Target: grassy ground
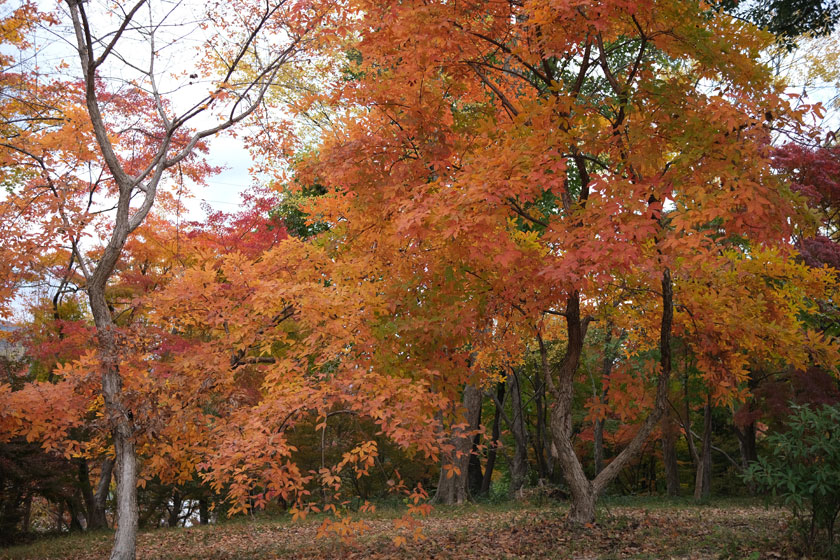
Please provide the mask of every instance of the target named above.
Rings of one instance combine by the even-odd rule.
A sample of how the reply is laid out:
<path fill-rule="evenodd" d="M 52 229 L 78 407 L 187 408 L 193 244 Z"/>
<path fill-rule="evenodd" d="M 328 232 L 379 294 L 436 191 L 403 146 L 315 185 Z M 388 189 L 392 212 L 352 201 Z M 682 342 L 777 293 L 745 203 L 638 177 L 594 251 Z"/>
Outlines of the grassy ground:
<path fill-rule="evenodd" d="M 315 538 L 323 517 L 292 522 L 288 517 L 256 517 L 211 526 L 147 531 L 139 535 L 138 559 L 233 559 L 320 558 L 348 559 L 361 558 L 456 558 L 659 559 L 699 559 L 722 558 L 758 560 L 795 557 L 786 537 L 787 517 L 778 509 L 766 509 L 756 501 L 715 501 L 703 506 L 684 501 L 622 499 L 602 504 L 596 526 L 572 531 L 564 525 L 565 506 L 555 504 L 471 505 L 455 508 L 437 508 L 422 522 L 424 539 L 415 542 L 406 529 L 395 528 L 395 519 L 401 515 L 389 510 L 361 517 L 370 527 L 369 531 L 345 543 L 335 537 Z M 111 544 L 111 533 L 50 537 L 28 545 L 0 550 L 0 559 L 73 559 L 106 558 Z M 394 545 L 394 537 L 405 534 L 408 542 L 399 547 Z"/>

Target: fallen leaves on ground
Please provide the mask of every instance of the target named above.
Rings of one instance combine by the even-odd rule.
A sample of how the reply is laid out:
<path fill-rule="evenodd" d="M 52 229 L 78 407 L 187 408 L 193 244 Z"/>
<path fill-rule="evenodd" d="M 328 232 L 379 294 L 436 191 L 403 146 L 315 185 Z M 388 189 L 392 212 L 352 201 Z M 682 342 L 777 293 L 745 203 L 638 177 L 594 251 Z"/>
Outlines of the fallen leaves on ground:
<path fill-rule="evenodd" d="M 650 507 L 619 506 L 601 509 L 598 522 L 590 528 L 572 529 L 564 523 L 565 509 L 561 506 L 523 506 L 505 510 L 479 505 L 440 509 L 422 521 L 423 539 L 415 539 L 412 534 L 395 531 L 394 520 L 385 516 L 364 517 L 371 530 L 352 541 L 344 542 L 336 538 L 315 538 L 320 522 L 314 518 L 299 522 L 266 517 L 211 526 L 149 531 L 139 535 L 137 560 L 170 559 L 355 559 L 428 558 L 433 559 L 524 558 L 593 559 L 658 558 L 689 560 L 731 558 L 756 560 L 793 557 L 786 540 L 787 519 L 782 511 L 755 506 L 690 506 L 673 504 Z M 109 534 L 63 537 L 0 552 L 0 558 L 51 558 L 74 559 L 107 557 L 111 542 Z"/>

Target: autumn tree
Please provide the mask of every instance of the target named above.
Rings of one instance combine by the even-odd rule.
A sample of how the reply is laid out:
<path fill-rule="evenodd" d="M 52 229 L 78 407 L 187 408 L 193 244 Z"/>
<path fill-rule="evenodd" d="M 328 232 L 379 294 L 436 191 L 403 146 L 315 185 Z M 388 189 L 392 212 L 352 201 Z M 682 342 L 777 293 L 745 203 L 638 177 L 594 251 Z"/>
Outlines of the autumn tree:
<path fill-rule="evenodd" d="M 786 247 L 801 208 L 770 167 L 768 144 L 771 127 L 796 127 L 806 108 L 792 109 L 758 56 L 771 39 L 750 25 L 693 2 L 643 3 L 612 2 L 589 6 L 505 2 L 441 4 L 359 2 L 351 80 L 335 85 L 348 114 L 325 132 L 316 173 L 323 184 L 349 196 L 325 199 L 319 208 L 348 231 L 344 238 L 383 251 L 368 232 L 383 232 L 383 221 L 396 234 L 394 262 L 417 262 L 413 274 L 436 273 L 455 280 L 477 320 L 463 321 L 463 308 L 440 309 L 439 320 L 471 328 L 475 339 L 491 315 L 496 326 L 516 320 L 532 334 L 507 351 L 520 356 L 522 343 L 541 348 L 544 379 L 551 399 L 551 438 L 573 497 L 570 519 L 580 524 L 593 520 L 595 501 L 653 431 L 667 403 L 672 333 L 694 338 L 713 395 L 724 400 L 736 394 L 748 348 L 731 349 L 713 321 L 698 331 L 687 328 L 704 284 L 722 263 L 735 270 L 767 255 L 790 255 Z M 575 383 L 589 325 L 623 315 L 633 319 L 626 347 L 631 353 L 655 352 L 642 370 L 624 369 L 625 380 L 640 391 L 629 399 L 643 404 L 630 443 L 592 480 L 587 479 L 573 444 L 572 407 Z M 821 341 L 807 343 L 801 321 L 792 314 L 785 335 L 818 353 L 825 349 Z M 566 342 L 562 358 L 551 360 L 545 346 L 552 339 Z M 736 367 L 733 382 L 725 377 L 723 363 Z M 618 300 L 613 310 L 597 302 Z"/>
<path fill-rule="evenodd" d="M 130 236 L 143 224 L 159 194 L 181 172 L 200 180 L 209 170 L 197 156 L 207 138 L 241 123 L 259 108 L 267 90 L 298 62 L 325 15 L 325 10 L 307 2 L 278 2 L 235 6 L 211 5 L 192 30 L 178 26 L 186 14 L 142 0 L 125 6 L 99 6 L 70 0 L 53 16 L 76 51 L 76 60 L 67 59 L 73 77 L 36 75 L 29 67 L 4 76 L 20 95 L 4 110 L 14 130 L 5 130 L 2 155 L 10 191 L 3 203 L 4 294 L 9 294 L 38 257 L 61 249 L 84 280 L 84 288 L 97 333 L 97 366 L 101 372 L 101 391 L 116 453 L 119 523 L 111 558 L 134 558 L 137 523 L 136 487 L 137 482 L 135 400 L 126 397 L 121 362 L 126 344 L 106 298 L 107 287 Z M 171 51 L 184 49 L 180 37 L 201 34 L 193 68 L 173 68 Z M 23 37 L 12 36 L 12 44 L 26 48 Z M 174 82 L 166 76 L 175 70 Z M 172 25 L 181 30 L 169 34 Z"/>

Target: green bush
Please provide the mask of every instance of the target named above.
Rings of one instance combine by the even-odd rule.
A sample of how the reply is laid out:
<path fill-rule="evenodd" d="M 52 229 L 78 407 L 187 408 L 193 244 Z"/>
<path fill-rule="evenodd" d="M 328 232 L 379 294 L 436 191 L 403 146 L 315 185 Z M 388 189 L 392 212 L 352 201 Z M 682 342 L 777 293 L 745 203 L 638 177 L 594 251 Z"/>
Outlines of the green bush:
<path fill-rule="evenodd" d="M 811 408 L 804 406 L 793 405 L 793 412 L 786 422 L 786 430 L 768 436 L 767 440 L 772 450 L 771 454 L 758 460 L 745 472 L 745 479 L 771 494 L 792 510 L 807 553 L 824 552 L 834 558 L 834 526 L 840 510 L 840 405 Z"/>

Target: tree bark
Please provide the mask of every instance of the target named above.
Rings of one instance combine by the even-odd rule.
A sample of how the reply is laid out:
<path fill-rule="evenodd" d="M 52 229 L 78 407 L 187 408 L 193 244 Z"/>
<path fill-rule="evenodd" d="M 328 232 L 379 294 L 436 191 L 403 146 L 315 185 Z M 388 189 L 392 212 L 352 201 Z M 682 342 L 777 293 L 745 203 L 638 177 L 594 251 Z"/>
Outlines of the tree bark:
<path fill-rule="evenodd" d="M 21 524 L 22 529 L 21 530 L 23 534 L 29 533 L 31 524 L 32 498 L 33 497 L 31 492 L 27 492 L 24 502 L 23 516 Z"/>
<path fill-rule="evenodd" d="M 579 292 L 574 292 L 569 296 L 564 315 L 567 322 L 568 348 L 560 364 L 556 384 L 552 379 L 547 357 L 547 351 L 540 336 L 538 336 L 542 366 L 550 390 L 556 401 L 551 413 L 552 436 L 558 451 L 558 457 L 573 498 L 567 522 L 576 525 L 591 523 L 595 520 L 595 504 L 598 497 L 623 469 L 640 451 L 666 408 L 671 369 L 671 334 L 673 318 L 673 290 L 670 272 L 666 267 L 662 277 L 662 315 L 660 331 L 660 370 L 657 382 L 657 390 L 654 408 L 629 444 L 591 482 L 586 476 L 572 444 L 572 404 L 574 389 L 574 377 L 580 358 L 589 318 L 581 320 Z"/>
<path fill-rule="evenodd" d="M 712 452 L 711 435 L 712 428 L 711 415 L 711 396 L 707 394 L 707 400 L 704 409 L 704 430 L 702 440 L 702 450 L 696 473 L 694 497 L 696 500 L 707 499 L 710 495 L 711 471 L 712 461 L 711 450 Z"/>
<path fill-rule="evenodd" d="M 518 372 L 512 369 L 508 377 L 509 391 L 511 397 L 512 415 L 511 428 L 515 444 L 514 455 L 510 467 L 510 484 L 508 492 L 510 498 L 520 498 L 527 474 L 528 469 L 527 458 L 527 451 L 528 439 L 522 406 L 521 389 Z"/>
<path fill-rule="evenodd" d="M 167 523 L 169 527 L 177 527 L 181 514 L 183 502 L 183 497 L 176 487 L 173 491 L 171 499 L 171 506 L 169 509 Z"/>
<path fill-rule="evenodd" d="M 567 349 L 558 367 L 557 383 L 553 382 L 551 367 L 549 366 L 547 350 L 539 334 L 538 338 L 543 376 L 555 401 L 550 413 L 551 433 L 563 474 L 570 488 L 572 501 L 568 519 L 570 523 L 577 524 L 591 523 L 594 519 L 596 494 L 592 485 L 586 476 L 572 444 L 572 405 L 574 394 L 574 378 L 579 362 L 588 323 L 581 320 L 580 311 L 580 296 L 578 292 L 574 292 L 567 298 L 565 314 L 567 326 L 568 340 Z"/>
<path fill-rule="evenodd" d="M 545 382 L 538 369 L 534 376 L 535 381 L 534 388 L 534 399 L 536 411 L 535 437 L 532 441 L 532 445 L 535 453 L 539 479 L 551 478 L 552 467 L 546 457 L 546 442 L 547 432 L 546 427 Z"/>
<path fill-rule="evenodd" d="M 102 462 L 100 477 L 93 498 L 93 508 L 89 522 L 89 529 L 103 529 L 108 527 L 108 523 L 106 515 L 106 507 L 112 476 L 114 465 L 114 460 L 107 457 Z"/>
<path fill-rule="evenodd" d="M 84 515 L 86 522 L 86 529 L 91 529 L 93 513 L 95 508 L 93 492 L 90 481 L 90 474 L 87 460 L 84 457 L 75 459 L 78 465 L 78 473 L 79 487 L 82 497 L 84 505 Z"/>
<path fill-rule="evenodd" d="M 199 498 L 199 521 L 201 525 L 207 525 L 209 522 L 209 500 L 205 497 Z"/>
<path fill-rule="evenodd" d="M 734 431 L 739 443 L 739 448 L 741 459 L 741 466 L 742 470 L 746 470 L 753 462 L 757 461 L 756 436 L 756 426 L 754 421 L 740 429 L 737 425 L 733 427 Z M 756 486 L 752 483 L 747 483 L 747 488 L 750 494 L 756 494 Z"/>
<path fill-rule="evenodd" d="M 65 500 L 69 512 L 70 518 L 69 528 L 70 532 L 80 532 L 84 530 L 84 528 L 81 521 L 84 517 L 79 496 L 77 490 L 73 496 Z"/>
<path fill-rule="evenodd" d="M 480 433 L 476 433 L 472 439 L 471 450 L 468 465 L 468 490 L 471 497 L 477 496 L 481 491 L 483 476 L 481 462 L 479 456 Z M 475 422 L 473 429 L 477 429 L 482 425 L 481 416 L 483 400 L 483 393 L 479 391 L 479 400 Z"/>
<path fill-rule="evenodd" d="M 497 384 L 497 393 L 495 401 L 496 405 L 491 434 L 491 441 L 488 450 L 484 473 L 480 490 L 481 494 L 488 494 L 492 483 L 492 476 L 494 469 L 497 456 L 497 449 L 501 428 L 501 418 L 505 395 L 505 383 L 501 382 Z"/>
<path fill-rule="evenodd" d="M 756 422 L 752 422 L 742 428 L 734 425 L 734 431 L 739 443 L 739 449 L 741 456 L 742 466 L 745 470 L 749 465 L 757 460 L 756 435 Z"/>
<path fill-rule="evenodd" d="M 475 386 L 467 385 L 464 390 L 463 399 L 463 417 L 462 422 L 466 424 L 466 429 L 455 428 L 451 439 L 452 451 L 447 457 L 442 457 L 442 465 L 437 488 L 433 502 L 441 504 L 461 504 L 469 499 L 468 485 L 469 481 L 468 472 L 473 439 L 469 432 L 477 428 L 479 418 L 481 402 L 481 393 Z"/>
<path fill-rule="evenodd" d="M 671 414 L 666 413 L 663 416 L 661 424 L 662 434 L 662 443 L 663 461 L 666 479 L 667 495 L 673 497 L 679 496 L 680 490 L 680 485 L 678 465 L 676 450 L 676 427 L 673 418 Z"/>
<path fill-rule="evenodd" d="M 603 381 L 609 378 L 613 365 L 614 359 L 612 347 L 612 334 L 613 324 L 609 320 L 605 328 L 604 356 L 602 366 L 602 377 L 601 390 L 599 391 L 593 385 L 593 390 L 601 404 L 606 403 L 606 392 Z M 604 446 L 603 439 L 604 419 L 598 418 L 594 424 L 594 432 L 593 451 L 596 477 L 602 471 L 604 458 Z"/>
<path fill-rule="evenodd" d="M 133 418 L 132 412 L 123 405 L 122 380 L 119 371 L 119 351 L 111 315 L 104 293 L 107 276 L 103 276 L 100 282 L 92 283 L 88 290 L 91 309 L 97 329 L 99 357 L 102 369 L 102 390 L 106 410 L 111 426 L 116 458 L 117 504 L 117 526 L 114 545 L 110 556 L 110 560 L 135 560 L 136 538 L 138 526 L 138 513 L 136 487 L 137 471 Z M 110 245 L 99 264 L 111 261 L 105 258 L 111 248 Z M 119 249 L 114 249 L 118 254 L 122 247 L 121 243 Z"/>

